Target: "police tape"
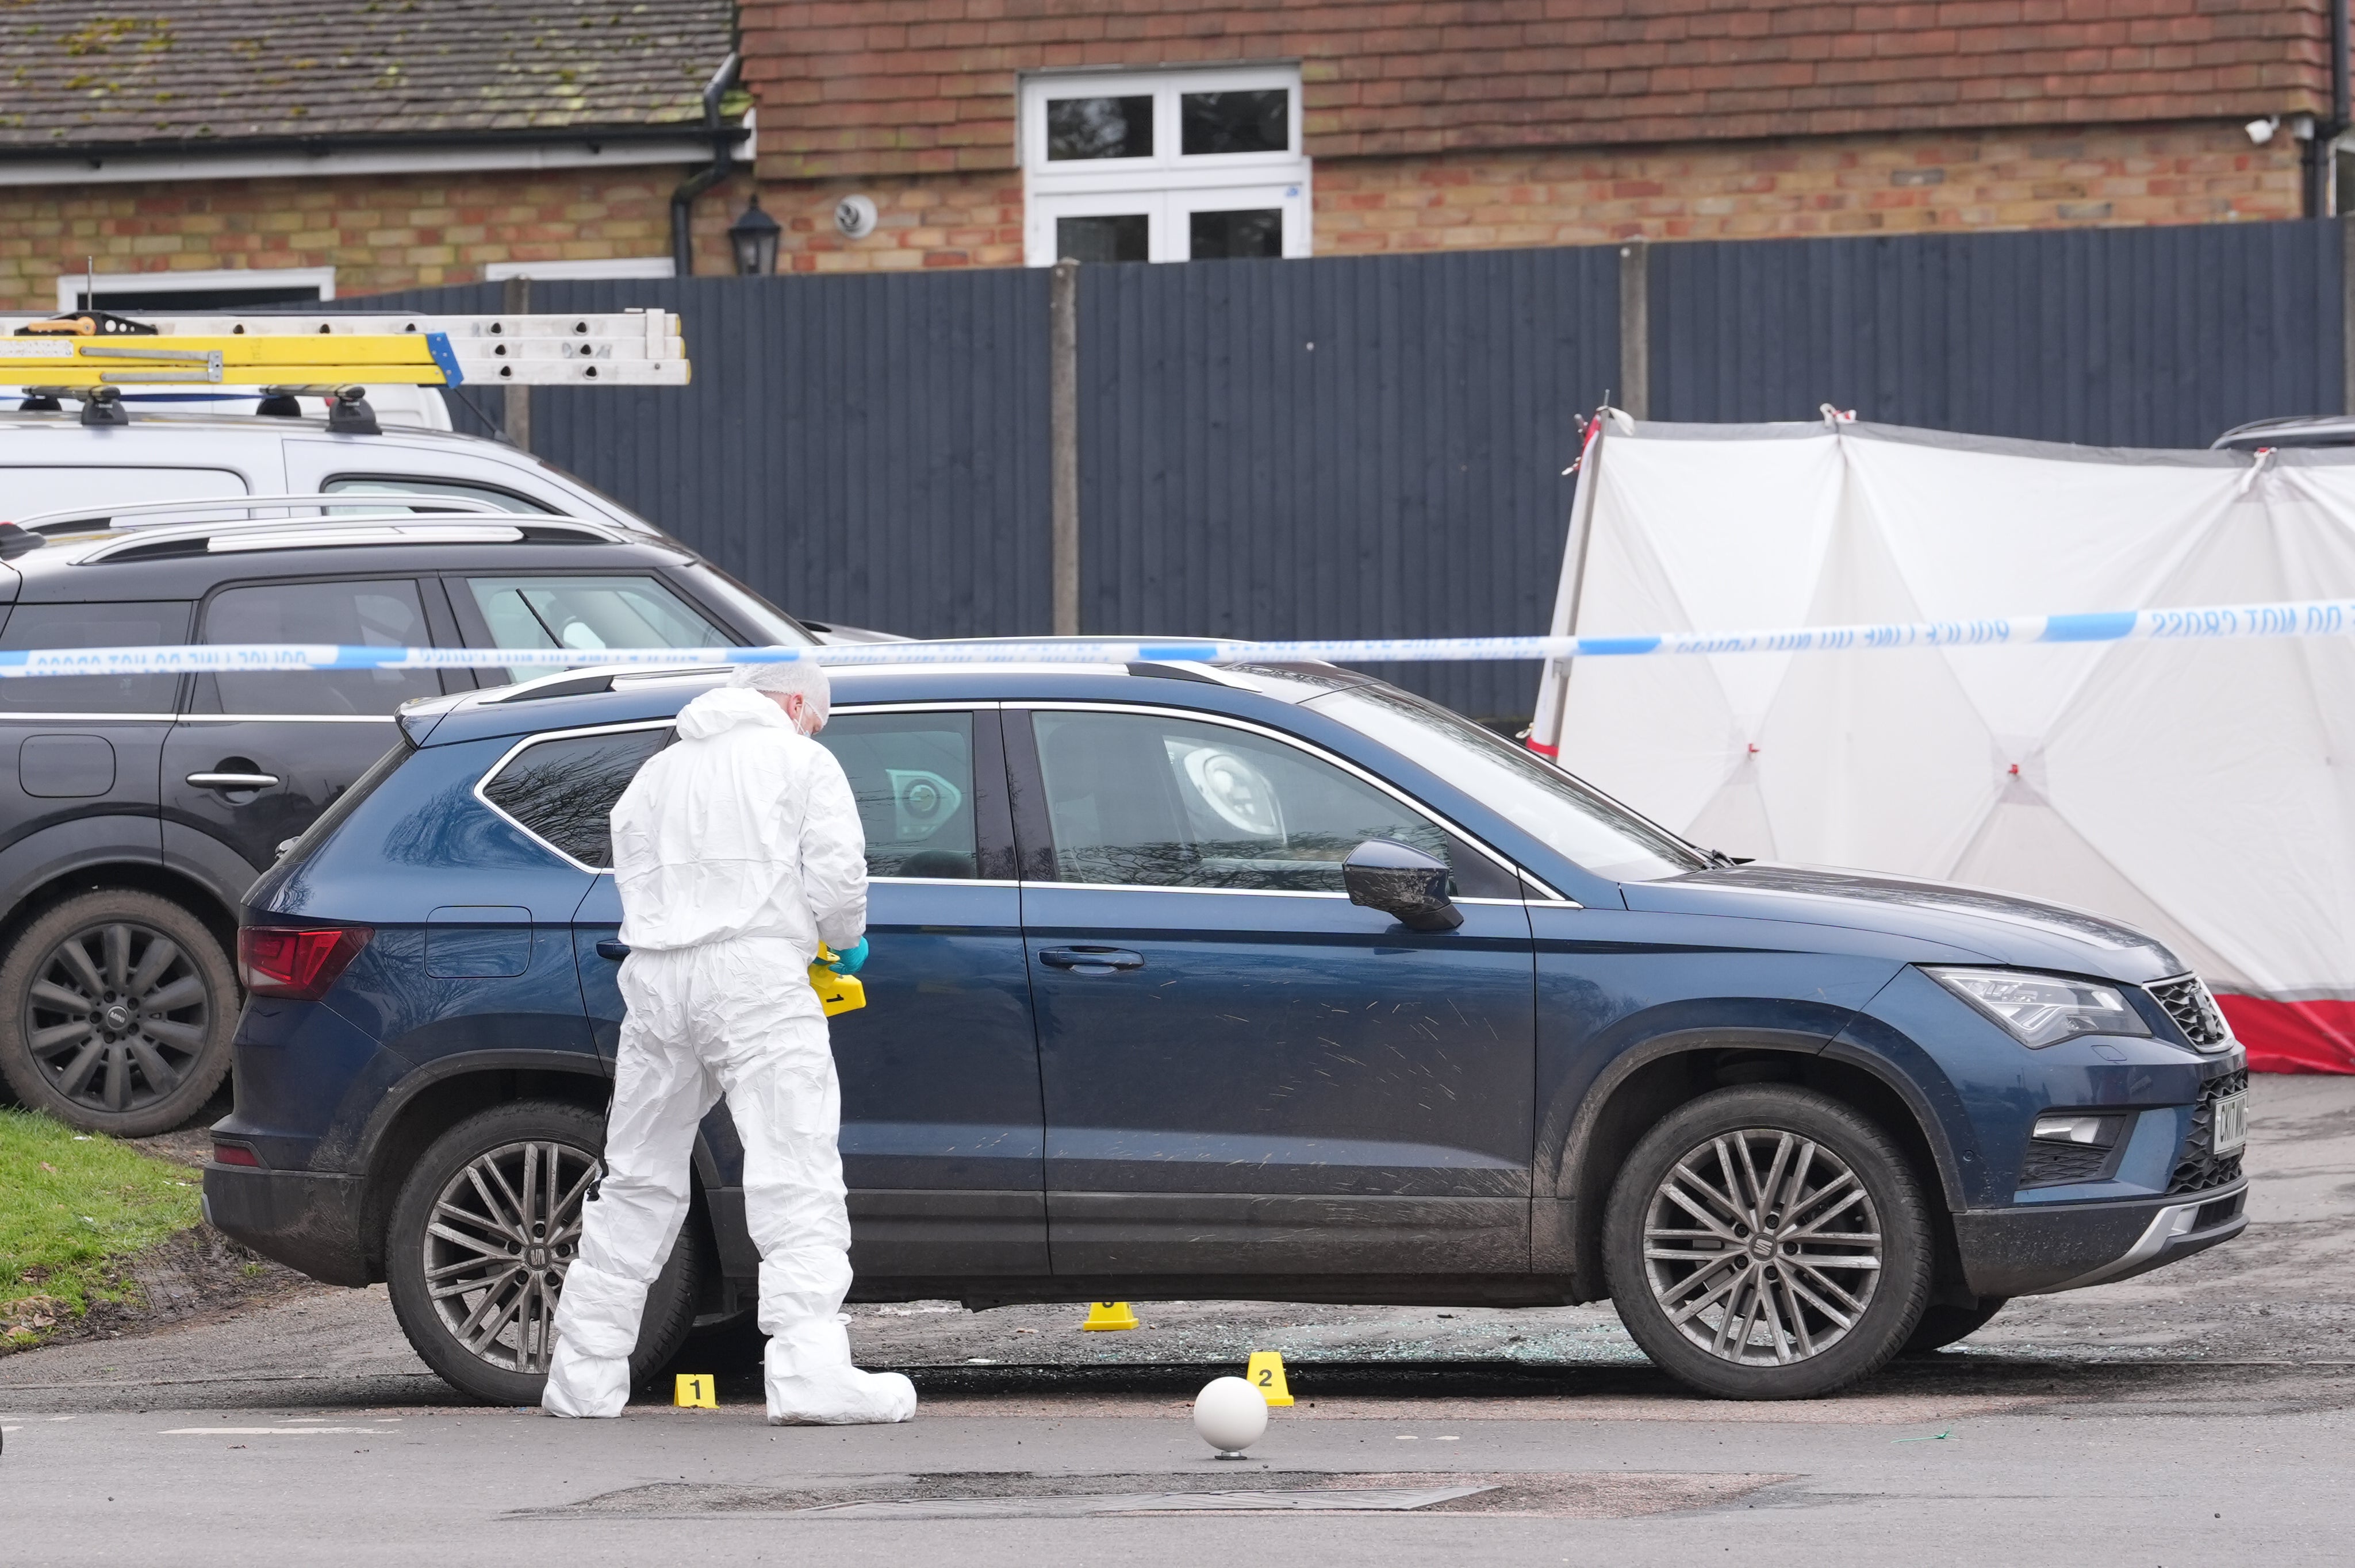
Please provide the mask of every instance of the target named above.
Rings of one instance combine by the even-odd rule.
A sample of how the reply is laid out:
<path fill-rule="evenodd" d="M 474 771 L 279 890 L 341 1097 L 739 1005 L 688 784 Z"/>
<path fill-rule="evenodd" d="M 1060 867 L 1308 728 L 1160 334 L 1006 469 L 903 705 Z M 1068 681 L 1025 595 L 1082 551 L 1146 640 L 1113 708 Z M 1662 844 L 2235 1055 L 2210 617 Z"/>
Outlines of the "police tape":
<path fill-rule="evenodd" d="M 1494 662 L 1684 654 L 1710 655 L 2334 636 L 2355 633 L 2355 599 L 2349 599 L 1746 630 L 1668 632 L 1632 635 L 1260 641 L 1169 638 L 1055 641 L 996 640 L 862 643 L 805 647 L 662 649 L 470 649 L 304 644 L 198 645 L 0 651 L 0 678 L 248 672 L 716 666 L 811 661 L 828 666 L 974 664 L 1087 664 L 1185 662 L 1223 663 Z"/>

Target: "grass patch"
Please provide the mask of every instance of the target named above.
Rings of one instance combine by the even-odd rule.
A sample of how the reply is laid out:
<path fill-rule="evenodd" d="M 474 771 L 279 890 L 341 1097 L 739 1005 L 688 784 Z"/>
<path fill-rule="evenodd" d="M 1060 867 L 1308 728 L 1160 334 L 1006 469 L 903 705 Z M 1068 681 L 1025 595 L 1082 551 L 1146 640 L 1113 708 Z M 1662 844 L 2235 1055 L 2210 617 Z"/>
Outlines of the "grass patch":
<path fill-rule="evenodd" d="M 14 1347 L 38 1341 L 46 1330 L 82 1313 L 93 1300 L 120 1299 L 125 1291 L 109 1266 L 110 1261 L 136 1253 L 199 1223 L 199 1174 L 101 1135 L 82 1135 L 48 1117 L 0 1107 L 0 1345 Z"/>

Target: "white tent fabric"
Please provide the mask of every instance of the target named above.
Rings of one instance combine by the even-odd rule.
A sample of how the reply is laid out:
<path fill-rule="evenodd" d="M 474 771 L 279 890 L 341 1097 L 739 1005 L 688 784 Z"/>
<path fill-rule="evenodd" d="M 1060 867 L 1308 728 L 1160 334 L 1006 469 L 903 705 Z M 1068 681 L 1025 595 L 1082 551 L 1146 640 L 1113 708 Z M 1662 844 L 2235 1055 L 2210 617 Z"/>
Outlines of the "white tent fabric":
<path fill-rule="evenodd" d="M 1697 840 L 1736 855 L 1862 868 L 1997 887 L 2099 911 L 2151 930 L 2210 980 L 2261 1067 L 2355 1072 L 2355 638 L 2050 644 L 1769 654 L 1582 659 L 1548 672 L 1533 741 L 1571 769 Z M 1554 632 L 1585 635 L 1960 619 L 2355 595 L 2355 452 L 2224 453 L 2105 450 L 1844 423 L 1719 427 L 1638 424 L 1613 415 L 1585 460 Z"/>

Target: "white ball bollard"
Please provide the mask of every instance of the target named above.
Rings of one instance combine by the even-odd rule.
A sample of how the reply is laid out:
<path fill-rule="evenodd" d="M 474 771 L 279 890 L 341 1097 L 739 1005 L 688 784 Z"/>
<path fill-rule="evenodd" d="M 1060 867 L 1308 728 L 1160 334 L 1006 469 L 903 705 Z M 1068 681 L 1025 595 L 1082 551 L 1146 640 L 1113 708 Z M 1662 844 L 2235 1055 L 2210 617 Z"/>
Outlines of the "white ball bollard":
<path fill-rule="evenodd" d="M 1229 1376 L 1213 1380 L 1201 1390 L 1194 1403 L 1193 1414 L 1198 1434 L 1217 1451 L 1216 1458 L 1226 1460 L 1244 1459 L 1244 1450 L 1264 1435 L 1269 1420 L 1269 1408 L 1263 1394 L 1243 1378 Z"/>

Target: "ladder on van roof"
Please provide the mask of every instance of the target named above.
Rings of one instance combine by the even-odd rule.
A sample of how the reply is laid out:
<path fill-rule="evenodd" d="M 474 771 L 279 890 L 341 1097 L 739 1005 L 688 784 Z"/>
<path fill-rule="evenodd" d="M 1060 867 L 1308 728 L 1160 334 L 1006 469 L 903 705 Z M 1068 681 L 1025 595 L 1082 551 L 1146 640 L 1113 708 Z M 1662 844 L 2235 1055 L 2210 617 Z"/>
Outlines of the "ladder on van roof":
<path fill-rule="evenodd" d="M 251 387 L 288 393 L 332 392 L 350 385 L 682 386 L 691 376 L 679 316 L 658 309 L 578 314 L 441 315 L 400 313 L 125 317 L 86 309 L 53 317 L 0 315 L 0 381 L 75 395 L 75 389 L 108 387 Z"/>

